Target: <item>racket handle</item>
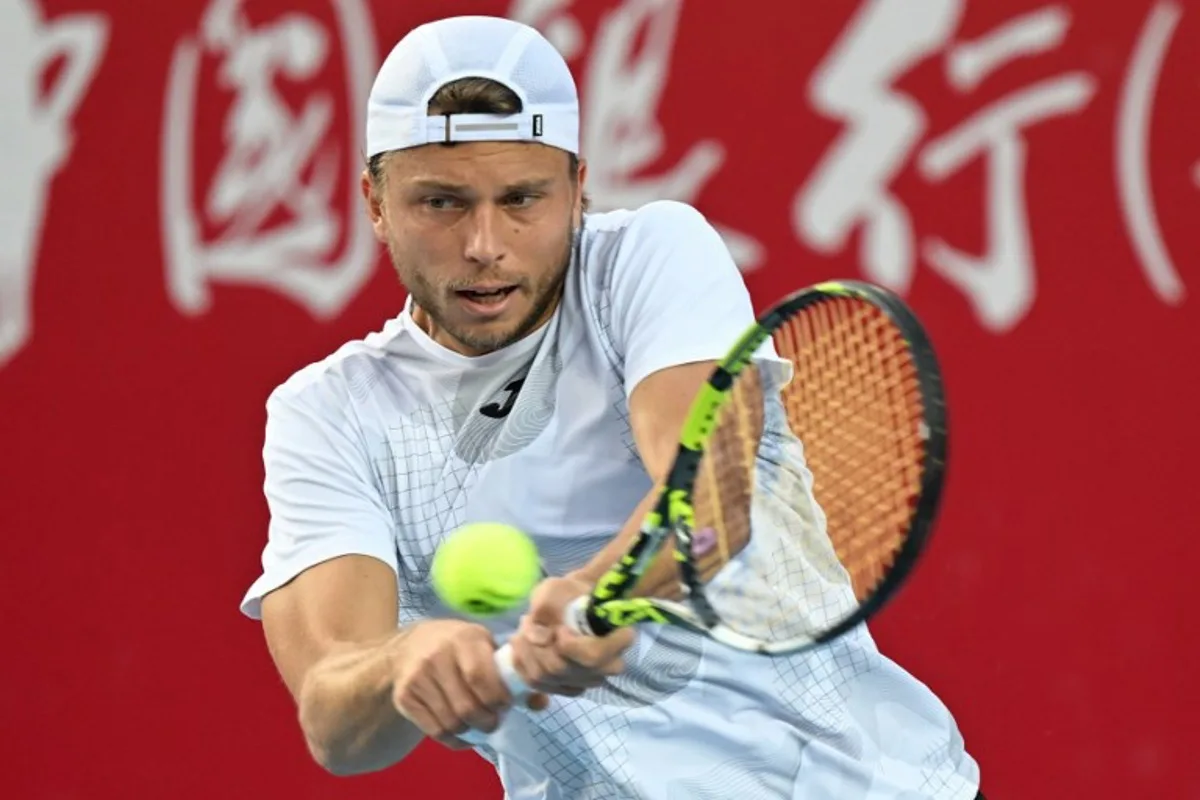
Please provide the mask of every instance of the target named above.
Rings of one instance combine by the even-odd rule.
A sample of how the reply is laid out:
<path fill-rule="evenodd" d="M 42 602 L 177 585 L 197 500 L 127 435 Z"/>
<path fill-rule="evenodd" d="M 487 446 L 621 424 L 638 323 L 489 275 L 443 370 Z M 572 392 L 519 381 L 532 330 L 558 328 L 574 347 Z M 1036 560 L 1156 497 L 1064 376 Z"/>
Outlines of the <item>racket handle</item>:
<path fill-rule="evenodd" d="M 517 672 L 513 660 L 512 648 L 510 644 L 506 644 L 496 650 L 494 655 L 496 667 L 502 680 L 512 695 L 515 705 L 523 702 L 532 692 Z"/>
<path fill-rule="evenodd" d="M 515 704 L 523 702 L 532 692 L 517 672 L 513 662 L 511 645 L 506 643 L 495 652 L 495 663 L 501 678 L 513 696 Z M 588 596 L 582 596 L 571 602 L 564 610 L 564 624 L 579 635 L 595 635 L 587 619 Z"/>
<path fill-rule="evenodd" d="M 501 679 L 512 695 L 514 705 L 523 705 L 533 692 L 518 673 L 514 665 L 511 645 L 507 643 L 496 650 L 494 655 L 495 663 Z M 587 620 L 588 596 L 583 596 L 573 601 L 564 611 L 564 624 L 580 635 L 594 635 Z M 489 734 L 471 729 L 457 737 L 470 744 L 477 745 L 486 743 Z"/>

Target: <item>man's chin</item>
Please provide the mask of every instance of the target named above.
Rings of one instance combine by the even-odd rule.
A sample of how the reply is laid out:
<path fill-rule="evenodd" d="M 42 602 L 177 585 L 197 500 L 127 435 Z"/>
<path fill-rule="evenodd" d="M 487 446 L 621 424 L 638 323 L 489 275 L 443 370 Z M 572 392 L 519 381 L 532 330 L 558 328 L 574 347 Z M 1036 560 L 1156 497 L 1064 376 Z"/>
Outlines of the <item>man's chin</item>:
<path fill-rule="evenodd" d="M 513 324 L 510 320 L 496 320 L 488 322 L 444 327 L 443 330 L 473 355 L 482 355 L 505 347 L 520 339 L 527 332 L 522 325 Z"/>
<path fill-rule="evenodd" d="M 442 308 L 434 321 L 435 325 L 451 337 L 472 355 L 480 355 L 506 347 L 523 338 L 534 330 L 543 316 L 536 307 L 530 304 L 523 292 L 515 290 L 501 302 L 493 303 L 494 307 L 476 308 L 477 304 L 469 300 L 460 300 L 458 296 L 446 307 Z"/>

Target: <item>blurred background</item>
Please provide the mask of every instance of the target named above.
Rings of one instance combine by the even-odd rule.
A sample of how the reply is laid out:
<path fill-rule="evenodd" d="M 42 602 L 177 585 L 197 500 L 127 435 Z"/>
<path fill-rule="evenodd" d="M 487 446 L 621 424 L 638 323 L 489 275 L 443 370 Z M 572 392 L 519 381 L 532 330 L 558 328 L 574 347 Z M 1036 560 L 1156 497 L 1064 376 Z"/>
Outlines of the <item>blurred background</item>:
<path fill-rule="evenodd" d="M 945 368 L 952 432 L 947 500 L 927 560 L 873 629 L 885 651 L 931 686 L 953 709 L 991 798 L 1200 798 L 1196 623 L 1187 604 L 1195 589 L 1200 317 L 1200 7 L 1166 0 L 883 0 L 792 3 L 781 0 L 406 0 L 0 0 L 0 602 L 9 624 L 0 649 L 0 796 L 16 798 L 500 798 L 490 767 L 475 755 L 430 747 L 381 775 L 335 780 L 311 763 L 256 624 L 238 615 L 239 598 L 256 575 L 266 524 L 260 455 L 266 394 L 293 371 L 400 313 L 403 292 L 366 226 L 358 195 L 365 96 L 381 58 L 410 27 L 440 15 L 503 14 L 538 26 L 566 56 L 580 83 L 591 194 L 601 210 L 667 197 L 693 203 L 721 229 L 760 306 L 796 287 L 833 276 L 869 279 L 902 292 L 927 324 Z"/>

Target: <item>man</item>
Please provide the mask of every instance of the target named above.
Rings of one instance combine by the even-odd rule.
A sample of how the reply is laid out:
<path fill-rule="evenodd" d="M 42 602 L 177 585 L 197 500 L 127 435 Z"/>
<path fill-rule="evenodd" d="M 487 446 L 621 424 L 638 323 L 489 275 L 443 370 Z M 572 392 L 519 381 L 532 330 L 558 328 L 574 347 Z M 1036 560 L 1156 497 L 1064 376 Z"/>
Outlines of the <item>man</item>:
<path fill-rule="evenodd" d="M 974 798 L 979 776 L 946 709 L 927 689 L 877 652 L 865 629 L 806 657 L 771 659 L 728 650 L 692 634 L 646 629 L 590 640 L 563 627 L 561 610 L 617 558 L 670 462 L 687 405 L 716 360 L 754 317 L 749 295 L 720 237 L 695 209 L 669 201 L 606 214 L 586 214 L 576 88 L 563 58 L 535 30 L 504 19 L 465 16 L 418 27 L 401 41 L 383 64 L 370 95 L 363 193 L 372 224 L 410 295 L 403 312 L 381 330 L 298 372 L 270 396 L 264 454 L 271 521 L 261 576 L 245 596 L 243 612 L 262 619 L 270 651 L 299 708 L 301 725 L 315 759 L 338 775 L 382 769 L 403 759 L 427 735 L 456 748 L 468 727 L 494 733 L 478 751 L 496 765 L 509 798 L 941 798 Z M 430 560 L 443 535 L 472 520 L 508 522 L 533 535 L 549 573 L 523 617 L 488 627 L 447 614 L 430 589 Z M 515 708 L 492 663 L 497 640 L 511 635 L 517 669 L 540 694 Z"/>

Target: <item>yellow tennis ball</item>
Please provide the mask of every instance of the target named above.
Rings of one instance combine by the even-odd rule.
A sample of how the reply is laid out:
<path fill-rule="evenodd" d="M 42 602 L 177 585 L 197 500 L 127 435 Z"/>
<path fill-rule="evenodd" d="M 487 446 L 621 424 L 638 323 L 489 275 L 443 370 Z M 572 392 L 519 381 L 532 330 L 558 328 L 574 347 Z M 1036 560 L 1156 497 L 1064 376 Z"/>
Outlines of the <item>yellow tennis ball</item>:
<path fill-rule="evenodd" d="M 431 567 L 431 579 L 435 592 L 449 608 L 475 617 L 487 617 L 502 614 L 521 605 L 529 596 L 541 577 L 541 567 L 535 543 L 524 532 L 512 526 L 499 523 L 471 523 L 451 533 L 436 550 Z"/>

